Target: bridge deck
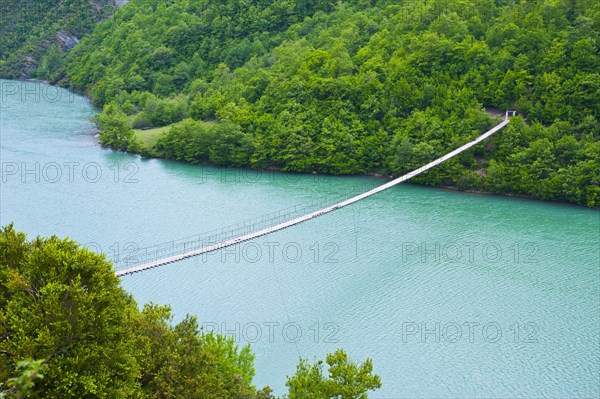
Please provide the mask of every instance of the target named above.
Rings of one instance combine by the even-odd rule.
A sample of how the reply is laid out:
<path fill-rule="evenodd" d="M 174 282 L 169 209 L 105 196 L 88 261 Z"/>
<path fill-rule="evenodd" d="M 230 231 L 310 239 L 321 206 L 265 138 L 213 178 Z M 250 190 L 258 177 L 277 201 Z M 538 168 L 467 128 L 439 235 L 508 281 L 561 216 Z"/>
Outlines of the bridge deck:
<path fill-rule="evenodd" d="M 391 181 L 366 192 L 335 204 L 305 215 L 251 233 L 238 236 L 218 243 L 207 245 L 197 249 L 145 263 L 114 272 L 118 276 L 123 276 L 168 264 L 214 251 L 230 246 L 234 245 L 276 232 L 284 229 L 307 221 L 360 201 L 408 180 L 428 170 L 474 146 L 505 127 L 509 122 L 508 112 L 506 118 L 500 123 L 474 140 L 431 162 L 413 171 Z"/>

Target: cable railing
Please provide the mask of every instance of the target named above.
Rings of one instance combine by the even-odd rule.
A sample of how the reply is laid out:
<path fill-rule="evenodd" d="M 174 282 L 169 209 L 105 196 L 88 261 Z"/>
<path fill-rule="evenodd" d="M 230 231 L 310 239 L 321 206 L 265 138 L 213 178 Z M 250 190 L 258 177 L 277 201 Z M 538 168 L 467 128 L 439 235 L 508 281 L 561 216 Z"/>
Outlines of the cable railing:
<path fill-rule="evenodd" d="M 243 236 L 281 224 L 339 202 L 356 194 L 356 188 L 344 194 L 338 194 L 318 199 L 306 204 L 298 204 L 292 207 L 273 212 L 217 229 L 141 248 L 129 248 L 125 254 L 114 254 L 108 257 L 113 263 L 117 271 L 123 270 L 139 265 L 158 261 L 158 260 L 198 250 L 202 248 Z"/>
<path fill-rule="evenodd" d="M 126 258 L 115 260 L 117 276 L 124 276 L 196 256 L 247 241 L 291 227 L 350 205 L 365 199 L 406 181 L 430 169 L 476 145 L 505 127 L 509 122 L 510 116 L 514 116 L 514 111 L 508 111 L 503 121 L 475 139 L 437 159 L 409 173 L 357 195 L 347 194 L 324 198 L 283 211 L 278 211 L 271 214 L 205 233 L 131 252 Z"/>

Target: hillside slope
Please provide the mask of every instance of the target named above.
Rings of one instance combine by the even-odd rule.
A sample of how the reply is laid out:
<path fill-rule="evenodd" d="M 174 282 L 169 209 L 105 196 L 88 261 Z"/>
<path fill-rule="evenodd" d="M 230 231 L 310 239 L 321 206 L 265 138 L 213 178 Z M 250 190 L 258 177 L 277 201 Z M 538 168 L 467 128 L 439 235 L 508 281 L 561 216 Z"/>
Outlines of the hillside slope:
<path fill-rule="evenodd" d="M 91 32 L 97 23 L 111 16 L 116 8 L 123 1 L 115 0 L 66 0 L 62 1 L 54 0 L 1 0 L 0 5 L 0 58 L 0 78 L 28 78 L 35 77 L 43 79 L 49 79 L 53 77 L 52 73 L 60 66 L 65 52 L 71 49 L 85 35 Z"/>
<path fill-rule="evenodd" d="M 115 13 L 69 54 L 63 67 L 59 66 L 55 77 L 88 94 L 104 111 L 98 120 L 103 145 L 147 155 L 220 165 L 282 168 L 286 171 L 342 174 L 373 173 L 399 175 L 467 142 L 494 123 L 483 108 L 516 109 L 521 115 L 499 136 L 417 179 L 420 183 L 562 200 L 595 206 L 600 205 L 600 54 L 600 4 L 590 0 L 543 0 L 520 2 L 505 0 L 334 1 L 248 0 L 133 0 Z M 170 126 L 157 140 L 136 140 L 144 134 L 130 129 Z"/>

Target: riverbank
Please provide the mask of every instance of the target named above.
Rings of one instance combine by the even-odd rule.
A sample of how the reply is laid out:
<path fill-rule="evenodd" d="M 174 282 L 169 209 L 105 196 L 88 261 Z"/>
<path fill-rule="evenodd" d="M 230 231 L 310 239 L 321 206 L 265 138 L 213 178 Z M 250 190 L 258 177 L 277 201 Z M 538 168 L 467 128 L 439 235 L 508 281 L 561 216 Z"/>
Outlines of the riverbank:
<path fill-rule="evenodd" d="M 544 199 L 530 195 L 508 192 L 495 192 L 483 190 L 470 189 L 461 189 L 456 186 L 428 184 L 412 180 L 403 184 L 410 184 L 437 189 L 441 189 L 456 192 L 460 192 L 484 196 L 489 196 L 506 197 L 538 202 L 560 204 L 571 206 L 596 209 L 600 210 L 600 206 L 590 207 L 578 203 L 560 199 Z M 282 168 L 275 166 L 270 166 L 266 168 L 237 167 L 236 169 L 252 171 L 254 173 L 270 172 L 285 173 L 297 175 L 308 175 L 330 177 L 366 177 L 378 179 L 384 182 L 389 182 L 398 176 L 386 175 L 374 172 L 349 175 L 342 175 L 322 174 L 315 171 L 310 173 L 286 172 L 282 171 Z M 132 153 L 146 159 L 167 160 L 192 165 L 199 165 L 211 167 L 219 167 L 232 168 L 229 166 L 220 166 L 209 164 L 195 164 L 181 160 L 176 160 L 155 156 L 151 156 L 138 153 Z M 105 148 L 98 142 L 99 146 Z"/>
<path fill-rule="evenodd" d="M 211 254 L 127 277 L 122 285 L 140 303 L 170 304 L 176 324 L 188 314 L 199 315 L 202 327 L 231 336 L 240 347 L 249 344 L 255 354 L 256 385 L 270 384 L 278 396 L 286 392 L 286 376 L 295 373 L 299 354 L 312 360 L 343 346 L 354 360 L 370 356 L 384 383 L 379 397 L 432 397 L 513 396 L 598 397 L 597 377 L 598 311 L 598 211 L 494 196 L 464 195 L 414 184 L 402 184 L 360 205 L 352 206 L 289 229 Z M 7 177 L 0 193 L 0 225 L 12 223 L 30 236 L 67 236 L 94 251 L 124 260 L 136 250 L 179 240 L 303 204 L 325 203 L 338 193 L 367 190 L 381 181 L 370 178 L 267 173 L 257 180 L 224 168 L 199 167 L 183 162 L 147 160 L 123 152 L 100 150 L 88 120 L 95 112 L 88 102 L 76 95 L 71 102 L 63 92 L 63 103 L 35 102 L 31 95 L 22 103 L 18 97 L 9 97 L 11 112 L 2 113 L 2 161 L 27 166 L 25 179 L 20 173 Z M 421 341 L 418 328 L 434 331 L 439 322 L 438 334 Z M 442 359 L 454 358 L 459 352 L 461 361 L 448 368 Z M 443 388 L 429 382 L 433 373 L 446 383 Z M 578 331 L 577 346 L 563 331 Z M 57 163 L 63 170 L 60 179 L 54 174 Z M 476 375 L 466 382 L 455 375 Z M 555 364 L 550 371 L 542 365 Z M 73 165 L 74 173 L 63 165 Z"/>
<path fill-rule="evenodd" d="M 527 200 L 546 202 L 600 209 L 600 206 L 590 207 L 574 202 L 562 199 L 546 199 L 526 194 L 510 192 L 496 192 L 471 188 L 462 189 L 455 185 L 455 186 L 444 184 L 430 184 L 425 181 L 420 181 L 415 181 L 411 180 L 409 184 L 415 184 L 430 187 L 480 195 L 487 195 L 502 196 Z M 148 144 L 155 145 L 159 138 L 169 130 L 173 125 L 164 127 L 142 130 L 140 129 L 134 130 L 136 139 L 142 144 L 141 151 L 135 153 L 145 158 L 152 159 L 160 159 L 171 160 L 173 159 L 158 156 L 152 149 L 147 147 Z M 393 180 L 396 176 L 373 172 L 367 172 L 359 174 L 342 175 L 328 174 L 321 174 L 316 171 L 308 172 L 298 172 L 288 171 L 284 172 L 281 167 L 271 165 L 265 168 L 240 167 L 242 169 L 251 170 L 259 172 L 273 172 L 316 175 L 329 176 L 339 176 L 370 177 L 388 181 Z M 491 109 L 485 109 L 490 115 L 497 119 L 501 118 L 503 114 L 499 110 Z M 489 165 L 490 159 L 477 158 L 477 162 L 478 166 L 485 165 Z M 486 176 L 485 169 L 478 169 L 474 171 L 483 178 Z M 210 163 L 202 163 L 203 166 L 218 166 Z M 182 160 L 179 162 L 190 163 Z"/>
<path fill-rule="evenodd" d="M 494 190 L 478 187 L 486 184 L 488 166 L 494 157 L 486 158 L 476 155 L 477 168 L 470 170 L 478 174 L 471 183 L 467 182 L 465 186 L 459 188 L 458 184 L 451 185 L 447 183 L 441 184 L 432 183 L 427 179 L 419 179 L 412 183 L 473 193 L 501 195 L 511 197 L 561 203 L 575 204 L 596 209 L 600 207 L 600 202 L 595 200 L 587 201 L 582 200 L 576 201 L 563 198 L 549 198 L 546 194 L 546 198 L 521 192 Z M 153 149 L 154 145 L 170 130 L 168 126 L 158 128 L 134 131 L 134 136 L 141 145 L 129 153 L 141 155 L 146 158 L 169 159 L 173 158 L 163 156 Z M 359 174 L 326 174 L 316 171 L 294 172 L 289 170 L 285 173 L 308 173 L 336 176 L 340 175 L 351 176 L 365 176 L 390 179 L 395 176 L 378 172 L 367 172 Z M 47 87 L 44 81 L 36 79 L 24 79 L 17 82 L 38 84 Z M 283 170 L 278 166 L 270 165 L 264 168 L 252 168 L 256 170 Z M 71 93 L 79 95 L 76 90 L 60 87 Z M 494 116 L 498 116 L 500 111 L 491 112 L 488 107 L 487 112 Z M 216 122 L 205 122 L 206 127 L 215 126 Z M 205 165 L 216 165 L 209 162 L 190 162 Z M 501 182 L 503 186 L 512 186 L 513 182 Z M 491 146 L 496 146 L 497 139 L 493 139 Z M 91 102 L 90 96 L 84 97 Z M 524 126 L 529 130 L 533 127 Z"/>

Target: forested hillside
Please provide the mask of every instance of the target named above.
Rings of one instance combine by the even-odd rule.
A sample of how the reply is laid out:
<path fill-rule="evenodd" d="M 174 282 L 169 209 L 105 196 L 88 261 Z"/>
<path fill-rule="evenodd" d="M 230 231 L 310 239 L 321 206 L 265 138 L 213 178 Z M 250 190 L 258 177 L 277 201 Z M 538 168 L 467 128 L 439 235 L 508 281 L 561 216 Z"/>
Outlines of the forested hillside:
<path fill-rule="evenodd" d="M 30 78 L 51 79 L 57 77 L 53 74 L 60 66 L 65 53 L 70 49 L 85 35 L 91 32 L 98 22 L 107 18 L 114 12 L 117 3 L 113 0 L 1 0 L 0 5 L 0 71 L 0 77 L 7 78 Z"/>
<path fill-rule="evenodd" d="M 542 0 L 532 1 L 488 0 L 350 1 L 230 0 L 215 3 L 207 0 L 134 0 L 120 9 L 71 52 L 54 78 L 88 94 L 104 110 L 99 120 L 103 145 L 154 156 L 221 165 L 281 168 L 285 171 L 342 174 L 373 173 L 395 176 L 422 164 L 470 140 L 495 123 L 483 108 L 516 109 L 519 113 L 508 128 L 488 142 L 418 178 L 421 183 L 569 201 L 596 207 L 600 204 L 600 72 L 600 3 L 592 0 Z M 133 129 L 166 128 L 147 132 Z"/>

